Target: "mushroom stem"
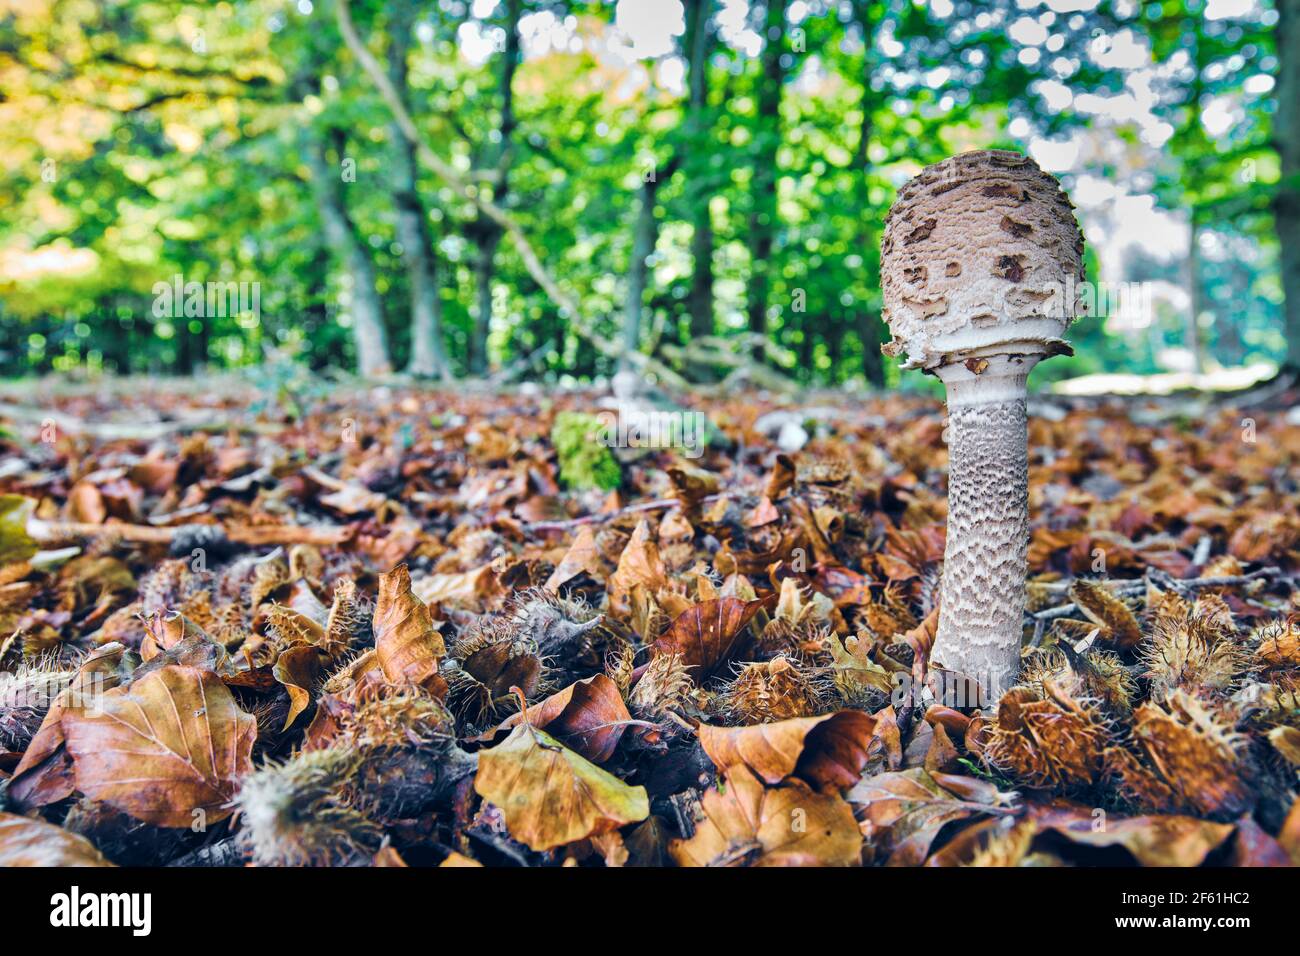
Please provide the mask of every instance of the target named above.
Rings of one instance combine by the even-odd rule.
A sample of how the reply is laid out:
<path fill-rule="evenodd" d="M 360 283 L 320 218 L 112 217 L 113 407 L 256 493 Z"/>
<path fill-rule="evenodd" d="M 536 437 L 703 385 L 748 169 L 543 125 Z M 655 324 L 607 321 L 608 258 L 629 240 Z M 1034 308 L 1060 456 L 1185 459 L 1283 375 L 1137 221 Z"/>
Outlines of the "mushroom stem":
<path fill-rule="evenodd" d="M 962 695 L 953 703 L 969 706 L 991 702 L 1012 684 L 1018 671 L 1025 599 L 1028 512 L 1026 378 L 1039 355 L 994 355 L 936 369 L 947 390 L 949 465 L 948 491 L 949 509 L 941 590 L 941 615 L 931 659 L 979 686 L 945 686 L 947 696 Z"/>

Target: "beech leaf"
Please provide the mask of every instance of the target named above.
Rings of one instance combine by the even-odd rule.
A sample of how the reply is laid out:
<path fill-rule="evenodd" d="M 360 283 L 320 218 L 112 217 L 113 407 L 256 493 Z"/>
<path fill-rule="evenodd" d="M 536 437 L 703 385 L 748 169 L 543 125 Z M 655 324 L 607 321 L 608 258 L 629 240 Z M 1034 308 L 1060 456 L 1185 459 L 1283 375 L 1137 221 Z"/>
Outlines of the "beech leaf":
<path fill-rule="evenodd" d="M 773 788 L 766 788 L 757 777 L 740 767 L 728 775 L 724 782 L 706 792 L 702 800 L 704 817 L 691 838 L 674 840 L 670 845 L 670 854 L 680 866 L 851 866 L 859 864 L 862 839 L 849 804 L 837 795 L 817 792 L 797 778 Z"/>
<path fill-rule="evenodd" d="M 112 867 L 95 846 L 84 837 L 42 820 L 0 812 L 0 867 Z"/>
<path fill-rule="evenodd" d="M 77 787 L 91 799 L 102 801 L 142 821 L 168 827 L 189 827 L 195 822 L 195 811 L 202 811 L 208 824 L 226 818 L 238 778 L 251 770 L 251 750 L 256 734 L 256 719 L 240 710 L 230 692 L 213 672 L 181 665 L 168 665 L 130 684 L 104 693 L 97 708 L 64 713 L 62 727 L 74 763 Z"/>
<path fill-rule="evenodd" d="M 426 685 L 438 673 L 439 661 L 446 653 L 445 644 L 425 603 L 412 592 L 408 567 L 404 564 L 379 577 L 379 590 L 373 621 L 376 648 L 379 664 L 388 682 Z"/>
<path fill-rule="evenodd" d="M 474 791 L 500 808 L 512 837 L 540 852 L 613 830 L 623 825 L 644 820 L 649 814 L 648 794 L 642 786 L 630 786 L 564 746 L 546 732 L 521 723 L 502 744 L 480 753 Z"/>
<path fill-rule="evenodd" d="M 710 675 L 728 660 L 741 642 L 747 626 L 757 612 L 768 603 L 763 600 L 745 601 L 735 598 L 719 598 L 701 603 L 680 614 L 654 644 L 656 654 L 677 652 L 686 666 L 695 670 L 697 679 Z"/>

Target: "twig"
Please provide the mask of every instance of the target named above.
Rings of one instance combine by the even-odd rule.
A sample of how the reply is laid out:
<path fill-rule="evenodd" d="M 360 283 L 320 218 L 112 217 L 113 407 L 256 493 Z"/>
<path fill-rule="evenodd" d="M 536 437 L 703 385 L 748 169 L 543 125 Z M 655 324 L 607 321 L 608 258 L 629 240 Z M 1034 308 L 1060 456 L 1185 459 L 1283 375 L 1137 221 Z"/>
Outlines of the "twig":
<path fill-rule="evenodd" d="M 229 541 L 253 546 L 307 544 L 319 546 L 335 546 L 349 539 L 352 533 L 351 528 L 277 525 L 226 527 L 219 525 L 189 524 L 165 527 L 120 523 L 49 522 L 33 519 L 28 523 L 28 534 L 41 545 L 113 536 L 130 543 L 170 545 L 178 534 L 197 528 L 221 530 Z"/>
<path fill-rule="evenodd" d="M 1236 586 L 1258 580 L 1278 576 L 1282 572 L 1276 567 L 1267 567 L 1242 575 L 1206 577 L 1193 579 L 1177 579 L 1165 574 L 1150 574 L 1151 578 L 1182 593 L 1188 593 L 1207 588 Z M 1143 594 L 1149 584 L 1145 578 L 1137 581 L 1095 582 L 1111 588 L 1116 596 L 1131 597 Z M 1074 603 L 1068 603 L 1029 615 L 1037 622 L 1046 622 L 1078 613 L 1080 608 Z M 1059 589 L 1067 592 L 1074 582 L 1046 585 L 1054 590 Z"/>

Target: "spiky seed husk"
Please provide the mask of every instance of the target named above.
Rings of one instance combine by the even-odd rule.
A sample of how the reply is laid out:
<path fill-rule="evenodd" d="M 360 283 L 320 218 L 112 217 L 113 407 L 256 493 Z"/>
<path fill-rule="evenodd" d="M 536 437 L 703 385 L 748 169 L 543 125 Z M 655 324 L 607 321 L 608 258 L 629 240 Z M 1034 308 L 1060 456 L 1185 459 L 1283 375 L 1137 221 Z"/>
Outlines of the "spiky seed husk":
<path fill-rule="evenodd" d="M 1147 668 L 1146 676 L 1151 683 L 1153 698 L 1160 699 L 1174 689 L 1216 692 L 1229 692 L 1248 664 L 1243 649 L 1238 643 L 1236 628 L 1227 605 L 1218 596 L 1208 595 L 1200 598 L 1179 617 L 1171 612 L 1162 612 L 1153 619 L 1151 642 L 1143 647 L 1141 656 Z"/>
<path fill-rule="evenodd" d="M 1099 639 L 1106 644 L 1120 650 L 1126 650 L 1136 646 L 1141 642 L 1143 634 L 1137 619 L 1128 605 L 1097 582 L 1086 579 L 1079 579 L 1072 584 L 1069 591 L 1070 598 L 1090 621 L 1101 629 Z"/>
<path fill-rule="evenodd" d="M 670 712 L 682 710 L 691 694 L 694 684 L 687 667 L 677 652 L 659 654 L 652 659 L 629 694 L 627 704 L 630 712 L 639 719 L 654 721 L 662 719 Z"/>
<path fill-rule="evenodd" d="M 624 699 L 628 697 L 635 668 L 635 649 L 631 643 L 626 641 L 620 641 L 612 647 L 606 657 L 604 672 L 615 684 Z"/>
<path fill-rule="evenodd" d="M 965 865 L 969 867 L 1016 867 L 1036 864 L 1028 862 L 1032 843 L 1038 828 L 1033 820 L 1021 820 L 1009 828 L 994 832 Z"/>
<path fill-rule="evenodd" d="M 269 560 L 260 561 L 254 566 L 253 581 L 250 587 L 249 600 L 250 606 L 255 608 L 283 585 L 291 582 L 289 568 L 286 562 L 277 557 Z"/>
<path fill-rule="evenodd" d="M 769 661 L 743 665 L 721 693 L 718 704 L 728 720 L 742 724 L 760 724 L 824 713 L 833 688 L 833 681 L 826 669 L 813 667 L 791 658 L 782 656 Z"/>
<path fill-rule="evenodd" d="M 989 737 L 981 755 L 987 764 L 1031 787 L 1069 791 L 1095 784 L 1102 777 L 1105 752 L 1113 737 L 1112 727 L 1097 701 L 1086 698 L 1077 699 L 1053 679 L 1045 679 L 1040 687 L 1019 685 L 1008 690 L 999 701 L 996 717 L 989 728 Z"/>
<path fill-rule="evenodd" d="M 550 685 L 547 680 L 548 670 L 535 641 L 507 624 L 487 621 L 469 635 L 453 643 L 448 663 L 443 672 L 448 684 L 448 704 L 454 713 L 479 726 L 487 724 L 509 712 L 512 706 L 512 687 L 518 687 L 529 701 L 539 698 Z"/>
<path fill-rule="evenodd" d="M 362 761 L 361 751 L 348 747 L 335 747 L 299 752 L 282 763 L 265 765 L 246 777 L 234 802 L 240 814 L 240 838 L 258 865 L 275 866 L 334 865 L 353 863 L 374 852 L 383 838 L 380 827 L 357 804 L 353 783 Z"/>
<path fill-rule="evenodd" d="M 1165 812 L 1188 812 L 1227 820 L 1248 810 L 1252 800 L 1248 768 L 1245 761 L 1246 738 L 1235 730 L 1235 715 L 1223 705 L 1176 688 L 1161 701 L 1150 700 L 1135 711 L 1132 735 L 1133 752 L 1108 755 L 1108 766 L 1126 797 L 1144 809 Z"/>
<path fill-rule="evenodd" d="M 335 657 L 347 649 L 362 647 L 373 642 L 371 615 L 362 607 L 357 595 L 357 585 L 352 577 L 343 577 L 335 584 L 330 608 L 325 627 L 327 651 Z"/>
<path fill-rule="evenodd" d="M 77 671 L 62 666 L 52 657 L 39 657 L 23 662 L 12 672 L 0 672 L 0 747 L 12 752 L 20 752 L 26 750 L 54 699 L 71 681 Z"/>
<path fill-rule="evenodd" d="M 192 571 L 189 559 L 165 559 L 155 569 L 140 580 L 140 597 L 142 614 L 147 617 L 155 613 L 181 606 L 204 586 L 201 578 Z"/>
<path fill-rule="evenodd" d="M 346 717 L 342 730 L 362 750 L 414 748 L 445 752 L 454 742 L 456 734 L 455 720 L 448 708 L 437 698 L 416 686 L 395 694 L 386 694 L 366 700 Z"/>
<path fill-rule="evenodd" d="M 1042 688 L 1046 681 L 1054 681 L 1067 690 L 1072 697 L 1096 699 L 1107 712 L 1118 717 L 1127 716 L 1131 711 L 1136 689 L 1135 681 L 1116 655 L 1108 651 L 1093 649 L 1074 656 L 1074 665 L 1060 648 L 1031 651 L 1022 661 L 1021 683 Z"/>
<path fill-rule="evenodd" d="M 1249 641 L 1254 647 L 1254 666 L 1262 672 L 1290 672 L 1300 670 L 1300 621 L 1290 618 L 1284 618 L 1270 621 L 1256 628 L 1250 636 Z"/>

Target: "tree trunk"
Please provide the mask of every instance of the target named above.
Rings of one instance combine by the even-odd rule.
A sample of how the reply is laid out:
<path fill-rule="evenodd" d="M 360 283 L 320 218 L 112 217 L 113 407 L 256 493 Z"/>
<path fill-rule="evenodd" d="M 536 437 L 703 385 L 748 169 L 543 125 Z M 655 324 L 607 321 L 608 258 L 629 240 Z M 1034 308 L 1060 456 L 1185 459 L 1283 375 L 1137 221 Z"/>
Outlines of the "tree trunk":
<path fill-rule="evenodd" d="M 1275 226 L 1279 241 L 1279 255 L 1284 295 L 1285 332 L 1287 341 L 1286 364 L 1292 372 L 1300 373 L 1300 48 L 1300 0 L 1278 0 L 1279 21 L 1277 27 L 1276 44 L 1279 61 L 1276 92 L 1277 110 L 1274 125 L 1274 137 L 1280 157 L 1281 184 L 1274 203 Z"/>
<path fill-rule="evenodd" d="M 497 223 L 480 214 L 468 231 L 476 238 L 479 248 L 474 267 L 476 305 L 469 347 L 469 370 L 472 375 L 484 375 L 488 368 L 487 347 L 492 311 L 492 283 L 495 272 L 495 257 L 503 232 Z M 522 0 L 506 0 L 506 37 L 499 86 L 501 102 L 501 116 L 497 148 L 492 152 L 499 177 L 492 199 L 499 206 L 504 206 L 508 191 L 508 175 L 513 134 L 516 124 L 513 106 L 513 80 L 522 56 L 518 26 L 522 11 Z"/>
<path fill-rule="evenodd" d="M 713 262 L 714 236 L 710 210 L 711 188 L 692 188 L 693 183 L 705 177 L 692 177 L 687 190 L 692 226 L 691 253 L 693 265 L 688 295 L 689 325 L 691 339 L 711 336 L 714 332 Z M 687 0 L 687 33 L 685 45 L 689 85 L 688 117 L 687 122 L 688 148 L 697 150 L 708 123 L 708 58 L 713 48 L 714 34 L 710 21 L 714 0 Z"/>
<path fill-rule="evenodd" d="M 878 269 L 872 269 L 869 264 L 877 260 L 878 239 L 872 231 L 865 211 L 869 206 L 869 148 L 873 127 L 873 112 L 875 108 L 875 94 L 871 85 L 874 26 L 870 5 L 864 0 L 855 0 L 853 7 L 854 17 L 862 29 L 864 46 L 860 108 L 862 115 L 854 158 L 854 168 L 856 172 L 857 207 L 855 211 L 859 227 L 856 252 L 862 259 L 861 286 L 864 292 L 878 287 Z M 886 340 L 886 330 L 879 310 L 870 308 L 863 300 L 858 306 L 858 329 L 863 349 L 862 370 L 869 382 L 878 388 L 884 387 L 884 366 L 880 347 Z"/>
<path fill-rule="evenodd" d="M 328 154 L 331 138 L 341 159 L 345 150 L 345 136 L 341 130 L 331 130 L 329 136 L 316 136 L 305 153 L 325 238 L 337 262 L 341 264 L 350 280 L 352 329 L 360 375 L 369 377 L 389 374 L 392 369 L 389 355 L 381 301 L 376 291 L 374 266 L 351 221 L 342 192 L 341 166 Z"/>
<path fill-rule="evenodd" d="M 630 357 L 639 348 L 645 290 L 648 284 L 649 260 L 655 249 L 658 236 L 658 224 L 655 213 L 658 183 L 657 174 L 643 182 L 638 213 L 634 229 L 632 254 L 629 266 L 622 336 L 622 347 L 617 366 L 620 371 L 630 368 Z"/>
<path fill-rule="evenodd" d="M 785 70 L 781 59 L 784 48 L 784 36 L 786 0 L 768 0 L 765 13 L 764 46 L 761 56 L 761 75 L 758 94 L 758 113 L 755 125 L 749 223 L 749 248 L 751 269 L 748 287 L 747 313 L 749 330 L 756 335 L 766 336 L 770 288 L 770 262 L 777 220 L 776 169 L 780 139 L 780 109 Z M 761 348 L 755 348 L 755 361 L 765 361 L 765 355 Z"/>
<path fill-rule="evenodd" d="M 407 370 L 411 375 L 449 380 L 452 376 L 445 348 L 442 327 L 442 311 L 436 255 L 429 232 L 426 215 L 417 192 L 417 162 L 414 147 L 394 120 L 389 126 L 393 147 L 393 162 L 391 170 L 392 195 L 396 211 L 396 233 L 402 248 L 409 286 L 411 350 Z M 395 0 L 390 6 L 389 72 L 394 86 L 406 106 L 410 109 L 407 58 L 414 8 L 408 0 Z"/>
<path fill-rule="evenodd" d="M 1194 370 L 1198 375 L 1206 369 L 1205 356 L 1199 321 L 1200 315 L 1204 308 L 1204 301 L 1200 263 L 1200 222 L 1197 210 L 1193 208 L 1190 215 L 1189 248 L 1187 263 L 1190 313 L 1186 327 L 1186 346 L 1192 354 Z"/>

